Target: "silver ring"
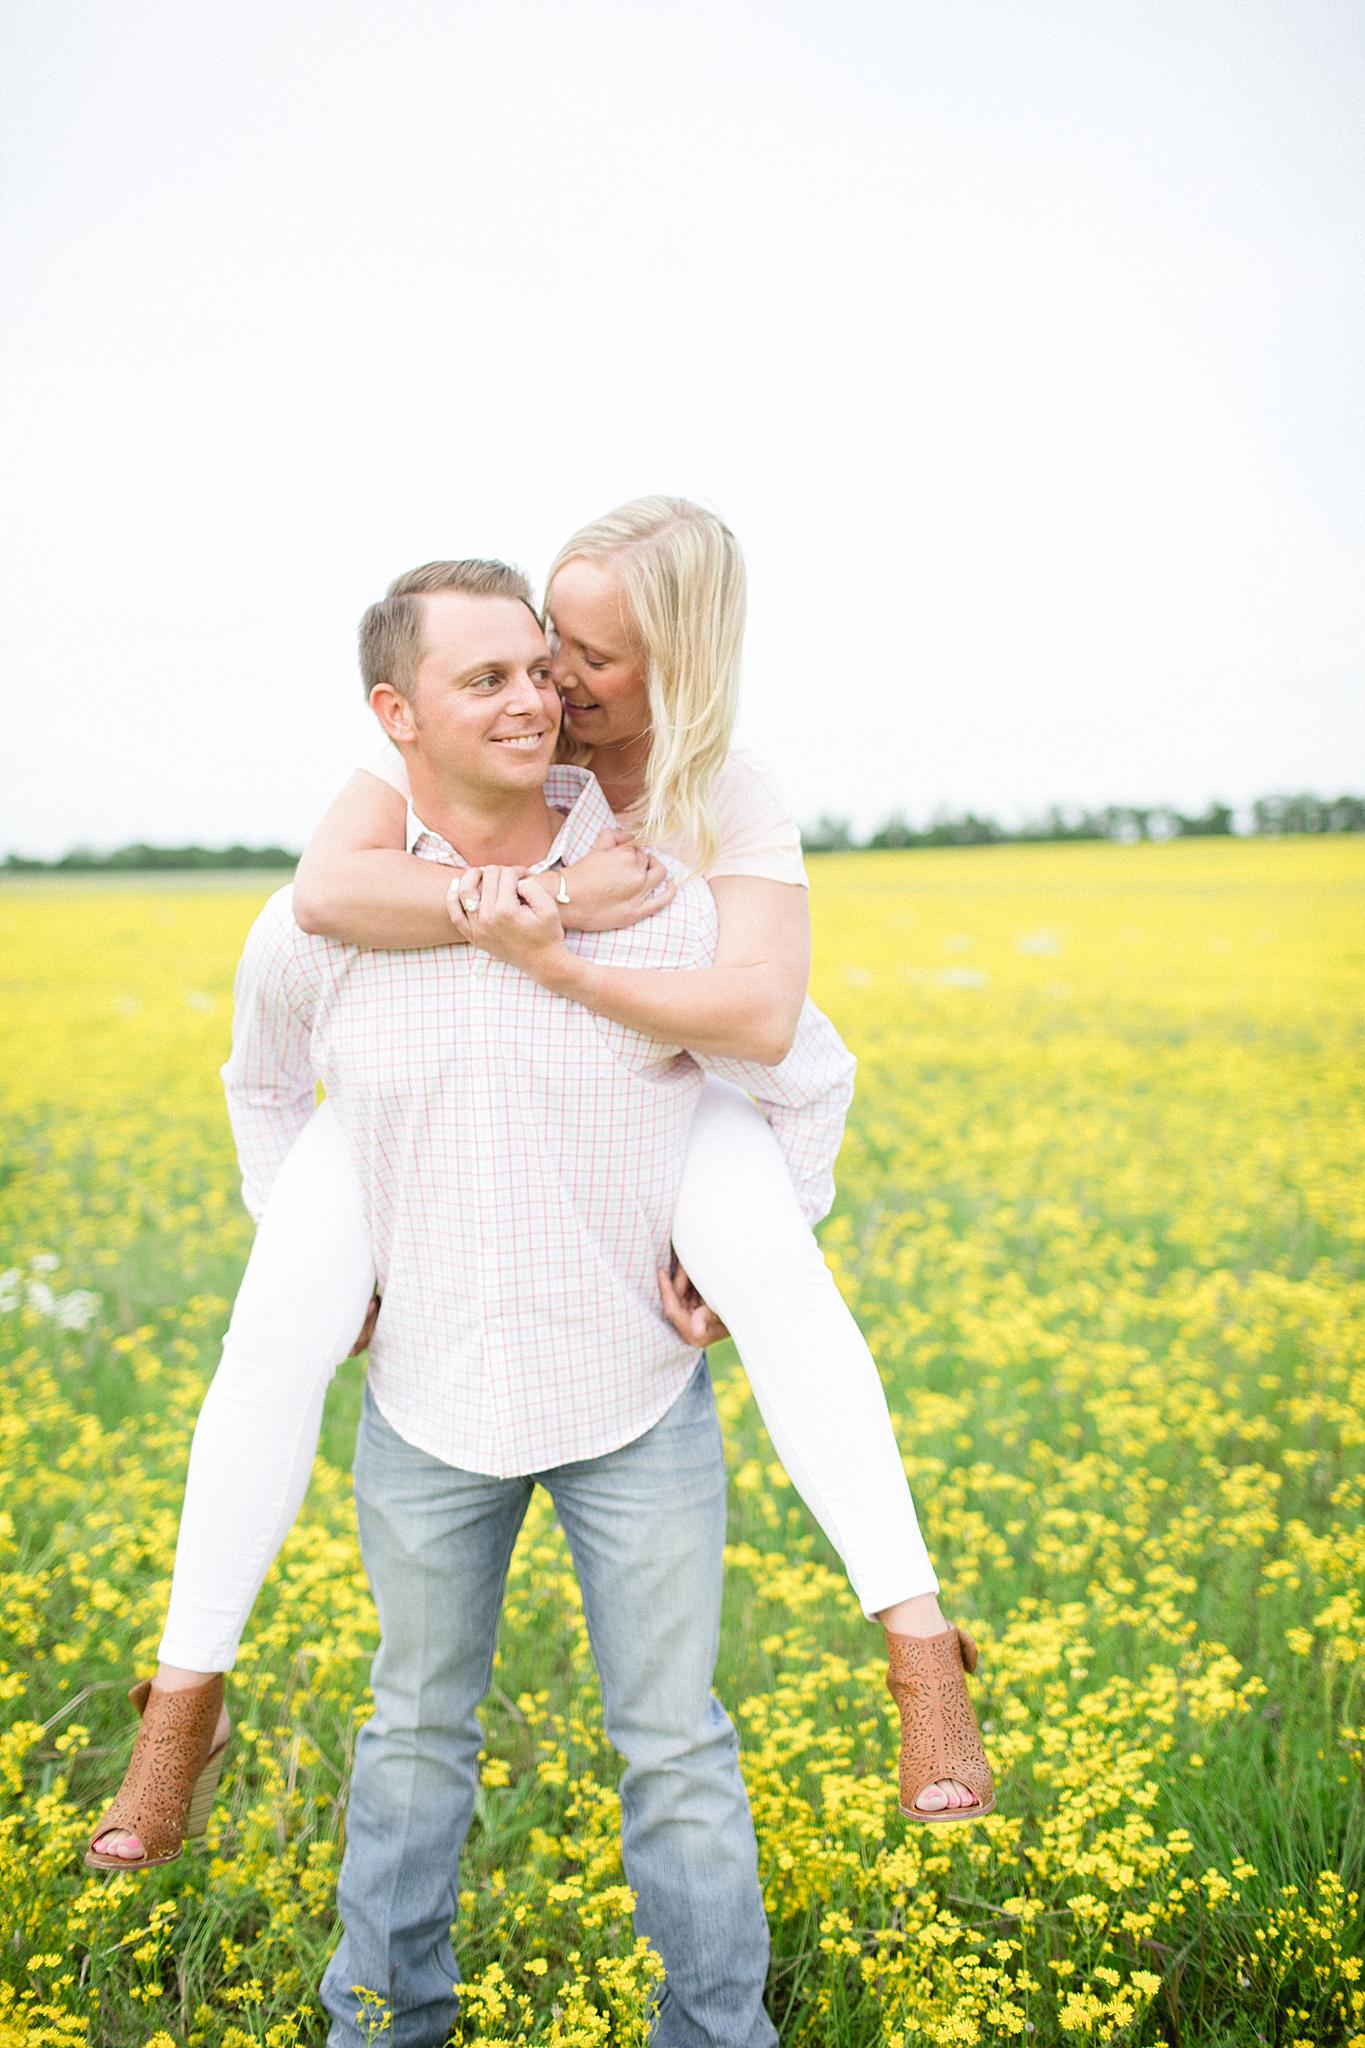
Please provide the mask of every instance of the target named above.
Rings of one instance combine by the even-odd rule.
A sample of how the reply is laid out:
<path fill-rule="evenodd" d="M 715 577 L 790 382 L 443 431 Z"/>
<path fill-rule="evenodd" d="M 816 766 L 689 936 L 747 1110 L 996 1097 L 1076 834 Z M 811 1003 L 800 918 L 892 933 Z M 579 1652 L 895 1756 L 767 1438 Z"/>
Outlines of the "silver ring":
<path fill-rule="evenodd" d="M 467 913 L 471 915 L 478 911 L 480 904 L 480 896 L 474 895 L 461 897 L 462 906 Z"/>

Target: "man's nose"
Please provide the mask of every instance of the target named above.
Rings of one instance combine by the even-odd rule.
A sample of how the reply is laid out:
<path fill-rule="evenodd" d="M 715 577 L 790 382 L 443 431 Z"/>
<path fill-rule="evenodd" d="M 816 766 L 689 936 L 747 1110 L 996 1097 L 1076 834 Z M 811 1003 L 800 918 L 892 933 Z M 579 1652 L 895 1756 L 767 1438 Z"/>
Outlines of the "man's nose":
<path fill-rule="evenodd" d="M 528 672 L 524 672 L 516 678 L 514 694 L 510 708 L 517 715 L 532 715 L 541 712 L 544 707 L 544 687 Z"/>

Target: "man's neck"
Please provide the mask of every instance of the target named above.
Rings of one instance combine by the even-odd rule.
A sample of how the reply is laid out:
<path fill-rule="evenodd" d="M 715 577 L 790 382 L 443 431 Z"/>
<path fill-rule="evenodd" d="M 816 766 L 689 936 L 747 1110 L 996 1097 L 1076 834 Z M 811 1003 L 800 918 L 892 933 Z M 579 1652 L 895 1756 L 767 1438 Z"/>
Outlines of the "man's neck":
<path fill-rule="evenodd" d="M 422 763 L 408 755 L 412 808 L 422 825 L 443 837 L 470 866 L 497 865 L 531 866 L 544 859 L 563 820 L 547 806 L 542 790 L 495 795 L 461 786 L 447 786 Z"/>

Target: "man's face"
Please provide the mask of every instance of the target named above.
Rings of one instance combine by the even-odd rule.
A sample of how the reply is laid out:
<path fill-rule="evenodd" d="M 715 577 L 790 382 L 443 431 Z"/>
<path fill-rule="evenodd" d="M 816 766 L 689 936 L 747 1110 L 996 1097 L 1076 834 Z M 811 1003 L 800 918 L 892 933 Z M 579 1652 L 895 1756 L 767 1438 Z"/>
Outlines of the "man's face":
<path fill-rule="evenodd" d="M 413 755 L 448 786 L 455 782 L 486 796 L 541 788 L 554 751 L 561 715 L 546 639 L 529 608 L 517 599 L 442 591 L 423 596 L 424 646 L 409 699 L 393 699 L 376 707 L 391 737 L 411 743 Z"/>

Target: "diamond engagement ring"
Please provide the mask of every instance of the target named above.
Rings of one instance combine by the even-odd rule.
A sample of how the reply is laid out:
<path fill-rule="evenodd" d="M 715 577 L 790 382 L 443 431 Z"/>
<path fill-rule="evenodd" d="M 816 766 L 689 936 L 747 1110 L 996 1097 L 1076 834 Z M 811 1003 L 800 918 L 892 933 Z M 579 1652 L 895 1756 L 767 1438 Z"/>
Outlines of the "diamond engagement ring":
<path fill-rule="evenodd" d="M 480 907 L 480 897 L 475 895 L 461 897 L 462 906 L 467 913 L 473 915 Z"/>

